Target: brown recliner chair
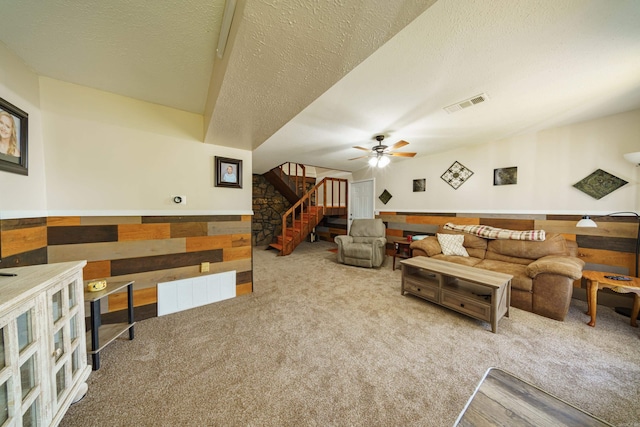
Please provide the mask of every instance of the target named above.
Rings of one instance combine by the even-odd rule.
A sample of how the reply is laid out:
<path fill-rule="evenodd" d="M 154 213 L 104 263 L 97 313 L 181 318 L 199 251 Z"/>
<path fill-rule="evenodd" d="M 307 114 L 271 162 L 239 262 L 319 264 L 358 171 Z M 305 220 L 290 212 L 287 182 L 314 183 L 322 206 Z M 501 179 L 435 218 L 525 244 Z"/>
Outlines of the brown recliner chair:
<path fill-rule="evenodd" d="M 333 239 L 338 245 L 337 257 L 339 262 L 344 264 L 365 267 L 380 267 L 385 259 L 386 235 L 386 227 L 381 219 L 357 219 L 352 222 L 349 235 L 343 235 L 337 236 Z"/>

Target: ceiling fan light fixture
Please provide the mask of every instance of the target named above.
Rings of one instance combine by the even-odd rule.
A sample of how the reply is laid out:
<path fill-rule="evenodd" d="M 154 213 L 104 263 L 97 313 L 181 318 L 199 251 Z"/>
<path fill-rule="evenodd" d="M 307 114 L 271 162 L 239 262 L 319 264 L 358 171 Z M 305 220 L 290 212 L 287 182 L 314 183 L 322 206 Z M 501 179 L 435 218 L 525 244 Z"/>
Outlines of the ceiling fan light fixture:
<path fill-rule="evenodd" d="M 371 157 L 368 162 L 371 167 L 373 167 L 377 166 L 378 160 L 378 158 L 376 157 Z"/>
<path fill-rule="evenodd" d="M 378 168 L 383 168 L 389 164 L 390 162 L 390 160 L 388 156 L 386 156 L 382 155 L 378 160 L 378 165 L 377 163 Z"/>

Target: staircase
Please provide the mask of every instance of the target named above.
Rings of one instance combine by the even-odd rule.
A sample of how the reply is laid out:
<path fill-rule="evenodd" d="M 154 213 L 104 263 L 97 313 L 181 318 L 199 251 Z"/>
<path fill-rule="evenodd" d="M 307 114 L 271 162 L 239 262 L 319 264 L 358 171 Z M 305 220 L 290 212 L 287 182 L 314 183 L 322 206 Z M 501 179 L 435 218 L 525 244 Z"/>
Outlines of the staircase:
<path fill-rule="evenodd" d="M 275 242 L 269 246 L 277 249 L 281 255 L 289 255 L 307 237 L 327 214 L 346 214 L 347 186 L 347 179 L 333 178 L 327 177 L 299 198 L 289 210 L 282 215 L 282 231 Z M 277 172 L 271 171 L 275 176 Z"/>

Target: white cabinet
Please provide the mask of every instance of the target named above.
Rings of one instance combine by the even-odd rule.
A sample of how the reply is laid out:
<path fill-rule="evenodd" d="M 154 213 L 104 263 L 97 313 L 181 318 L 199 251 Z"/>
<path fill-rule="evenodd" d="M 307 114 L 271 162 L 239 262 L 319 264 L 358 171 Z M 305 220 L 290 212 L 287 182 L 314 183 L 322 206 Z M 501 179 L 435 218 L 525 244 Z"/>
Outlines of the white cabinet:
<path fill-rule="evenodd" d="M 86 381 L 91 371 L 87 363 L 86 342 L 84 327 L 84 308 L 82 270 L 86 261 L 3 269 L 4 273 L 17 273 L 15 277 L 0 276 L 0 426 L 41 426 L 58 425 L 71 403 L 86 393 Z"/>

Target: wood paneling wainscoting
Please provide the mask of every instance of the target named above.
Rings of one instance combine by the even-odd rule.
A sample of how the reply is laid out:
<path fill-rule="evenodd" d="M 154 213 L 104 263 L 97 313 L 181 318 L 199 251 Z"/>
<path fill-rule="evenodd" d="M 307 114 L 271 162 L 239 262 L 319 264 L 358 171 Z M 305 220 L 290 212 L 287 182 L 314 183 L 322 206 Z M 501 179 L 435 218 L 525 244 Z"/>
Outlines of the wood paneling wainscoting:
<path fill-rule="evenodd" d="M 252 293 L 252 268 L 251 215 L 211 215 L 210 216 L 75 216 L 0 220 L 0 247 L 1 267 L 20 266 L 80 260 L 88 260 L 83 272 L 84 279 L 111 278 L 119 280 L 134 280 L 134 302 L 136 307 L 154 306 L 157 302 L 157 283 L 236 270 L 236 296 Z M 126 309 L 126 293 L 109 295 L 107 313 Z M 200 264 L 208 261 L 210 267 L 209 272 L 200 273 Z"/>
<path fill-rule="evenodd" d="M 580 215 L 529 214 L 447 213 L 426 213 L 386 211 L 376 216 L 387 224 L 387 254 L 392 255 L 394 248 L 394 242 L 406 239 L 406 235 L 435 234 L 439 227 L 448 222 L 467 225 L 487 225 L 500 228 L 518 230 L 542 229 L 549 233 L 560 233 L 567 239 L 577 241 L 579 248 L 579 257 L 585 261 L 585 269 L 604 271 L 634 276 L 635 272 L 635 248 L 638 225 L 637 218 L 631 216 L 603 217 L 596 217 L 598 228 L 576 228 L 576 223 L 581 219 Z M 607 299 L 603 298 L 602 303 L 607 305 L 620 304 L 631 307 L 633 301 L 629 296 L 611 293 L 611 304 L 607 303 Z M 586 284 L 578 279 L 573 286 L 580 291 L 574 291 L 574 296 L 582 297 Z"/>

